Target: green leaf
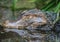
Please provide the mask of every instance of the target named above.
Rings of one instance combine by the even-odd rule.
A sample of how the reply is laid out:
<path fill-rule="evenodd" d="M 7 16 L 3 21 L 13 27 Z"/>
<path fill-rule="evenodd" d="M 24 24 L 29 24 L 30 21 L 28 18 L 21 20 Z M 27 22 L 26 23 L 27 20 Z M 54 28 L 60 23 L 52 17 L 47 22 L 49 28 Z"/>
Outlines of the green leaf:
<path fill-rule="evenodd" d="M 54 5 L 55 2 L 53 1 L 49 2 L 48 4 L 41 9 L 46 10 L 47 10 Z"/>
<path fill-rule="evenodd" d="M 56 14 L 60 9 L 60 2 L 59 2 L 55 9 Z"/>
<path fill-rule="evenodd" d="M 13 0 L 12 7 L 13 15 L 12 13 L 12 18 L 15 20 L 16 19 L 15 16 L 16 4 L 18 0 Z"/>

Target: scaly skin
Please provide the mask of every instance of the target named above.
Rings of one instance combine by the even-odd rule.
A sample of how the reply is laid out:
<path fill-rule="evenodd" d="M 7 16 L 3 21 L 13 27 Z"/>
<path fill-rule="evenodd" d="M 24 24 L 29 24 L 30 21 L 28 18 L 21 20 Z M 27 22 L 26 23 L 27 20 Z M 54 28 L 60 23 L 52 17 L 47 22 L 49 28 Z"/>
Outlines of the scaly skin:
<path fill-rule="evenodd" d="M 21 19 L 17 21 L 12 23 L 10 22 L 8 21 L 10 20 L 6 21 L 5 20 L 4 26 L 10 28 L 24 28 L 29 26 L 36 27 L 40 25 L 40 26 L 46 24 L 47 22 L 47 20 L 44 14 L 38 14 L 40 15 L 36 14 L 30 14 L 22 16 L 22 18 Z"/>

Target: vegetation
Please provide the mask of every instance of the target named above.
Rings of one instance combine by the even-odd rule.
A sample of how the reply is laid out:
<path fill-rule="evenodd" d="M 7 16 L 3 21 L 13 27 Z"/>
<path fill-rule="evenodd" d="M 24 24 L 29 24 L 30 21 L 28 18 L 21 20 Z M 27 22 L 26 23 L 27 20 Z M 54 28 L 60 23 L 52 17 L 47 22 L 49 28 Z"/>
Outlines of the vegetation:
<path fill-rule="evenodd" d="M 22 7 L 22 8 L 37 8 L 42 10 L 50 10 L 51 11 L 53 10 L 54 12 L 58 12 L 60 8 L 60 1 L 59 0 L 15 0 L 13 1 L 13 6 L 14 8 L 13 9 L 21 8 Z M 17 4 L 23 4 L 18 6 L 18 7 Z M 34 5 L 31 4 L 33 3 Z M 18 3 L 21 2 L 21 3 Z M 30 5 L 30 6 L 29 5 Z M 28 6 L 29 6 L 29 7 Z"/>
<path fill-rule="evenodd" d="M 20 11 L 20 10 L 28 10 L 28 9 L 33 9 L 33 8 L 36 8 L 41 10 L 44 10 L 44 11 L 51 11 L 55 13 L 57 13 L 57 17 L 56 20 L 53 23 L 54 24 L 59 20 L 60 21 L 60 0 L 0 0 L 0 7 L 7 8 L 11 9 L 12 12 L 13 12 L 12 17 L 14 21 L 16 19 L 16 16 L 17 14 L 16 14 L 16 11 Z M 56 36 L 56 42 L 59 42 L 58 37 Z M 0 12 L 0 19 L 2 17 Z M 58 25 L 60 29 L 60 25 Z M 60 24 L 60 22 L 59 23 Z M 15 14 L 16 14 L 16 15 Z M 50 42 L 50 41 L 49 42 Z"/>
<path fill-rule="evenodd" d="M 59 13 L 60 12 L 60 1 L 59 0 L 13 0 L 12 10 L 13 10 L 13 14 L 15 14 L 15 12 L 14 12 L 16 9 L 27 9 L 29 5 L 27 5 L 27 4 L 31 4 L 30 6 L 30 9 L 31 7 L 33 8 L 33 7 L 35 8 L 40 9 L 45 11 L 54 11 L 55 13 Z M 17 5 L 16 5 L 18 1 L 21 1 L 22 3 L 21 3 L 22 5 L 18 6 L 19 8 L 16 7 Z M 57 16 L 58 18 L 54 22 L 58 21 L 58 18 L 60 18 L 59 15 Z M 33 2 L 35 5 L 32 5 L 31 3 Z M 22 6 L 23 8 L 19 7 Z M 24 5 L 24 4 L 26 4 L 26 5 Z M 23 4 L 23 3 L 25 3 Z M 26 6 L 24 7 L 24 6 Z M 23 5 L 24 5 L 24 6 Z M 33 7 L 32 6 L 33 6 Z M 34 6 L 35 6 L 35 7 Z"/>

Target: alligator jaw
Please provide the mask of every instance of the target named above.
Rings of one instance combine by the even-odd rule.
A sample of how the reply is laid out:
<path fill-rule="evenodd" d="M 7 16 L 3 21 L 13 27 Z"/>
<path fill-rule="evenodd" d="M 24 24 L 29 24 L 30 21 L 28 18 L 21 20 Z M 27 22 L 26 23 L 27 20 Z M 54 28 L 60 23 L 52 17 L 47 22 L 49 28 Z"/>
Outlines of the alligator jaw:
<path fill-rule="evenodd" d="M 47 19 L 46 19 L 45 15 L 40 14 L 40 16 L 37 16 L 37 14 L 33 14 L 35 15 L 30 15 L 24 16 L 19 20 L 17 21 L 12 23 L 8 21 L 5 22 L 4 26 L 8 28 L 24 28 L 32 25 L 33 27 L 36 26 L 37 27 L 39 25 L 43 25 L 47 23 Z M 27 21 L 27 22 L 26 23 L 26 21 Z"/>

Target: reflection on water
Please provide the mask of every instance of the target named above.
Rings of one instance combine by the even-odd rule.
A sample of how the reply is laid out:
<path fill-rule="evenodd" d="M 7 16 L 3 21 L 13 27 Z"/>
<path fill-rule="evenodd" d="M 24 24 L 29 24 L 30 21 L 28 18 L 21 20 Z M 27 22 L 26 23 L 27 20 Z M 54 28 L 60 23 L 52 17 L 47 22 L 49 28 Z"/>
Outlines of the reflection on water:
<path fill-rule="evenodd" d="M 24 35 L 23 33 L 21 33 L 22 31 L 19 31 L 20 30 L 16 31 L 15 29 L 11 31 L 7 29 L 8 31 L 5 32 L 0 34 L 0 39 L 1 39 L 1 42 L 25 42 L 26 40 L 24 40 L 24 38 L 22 38 L 23 37 L 18 34 L 20 32 L 21 33 L 21 35 Z M 16 33 L 16 32 L 18 32 Z M 16 31 L 16 32 L 15 32 Z"/>
<path fill-rule="evenodd" d="M 16 32 L 17 33 L 21 36 L 27 35 L 29 33 L 25 30 L 21 30 L 15 29 L 6 29 L 5 28 L 6 32 L 13 31 L 11 32 Z"/>
<path fill-rule="evenodd" d="M 28 32 L 30 31 L 24 30 L 12 29 L 11 29 L 6 29 L 5 28 L 6 32 L 1 34 L 0 36 L 1 42 L 49 42 L 47 41 L 51 42 L 55 42 L 55 40 L 56 36 L 53 32 L 48 34 L 46 33 L 40 33 L 36 32 L 36 34 L 34 31 L 32 34 Z"/>

